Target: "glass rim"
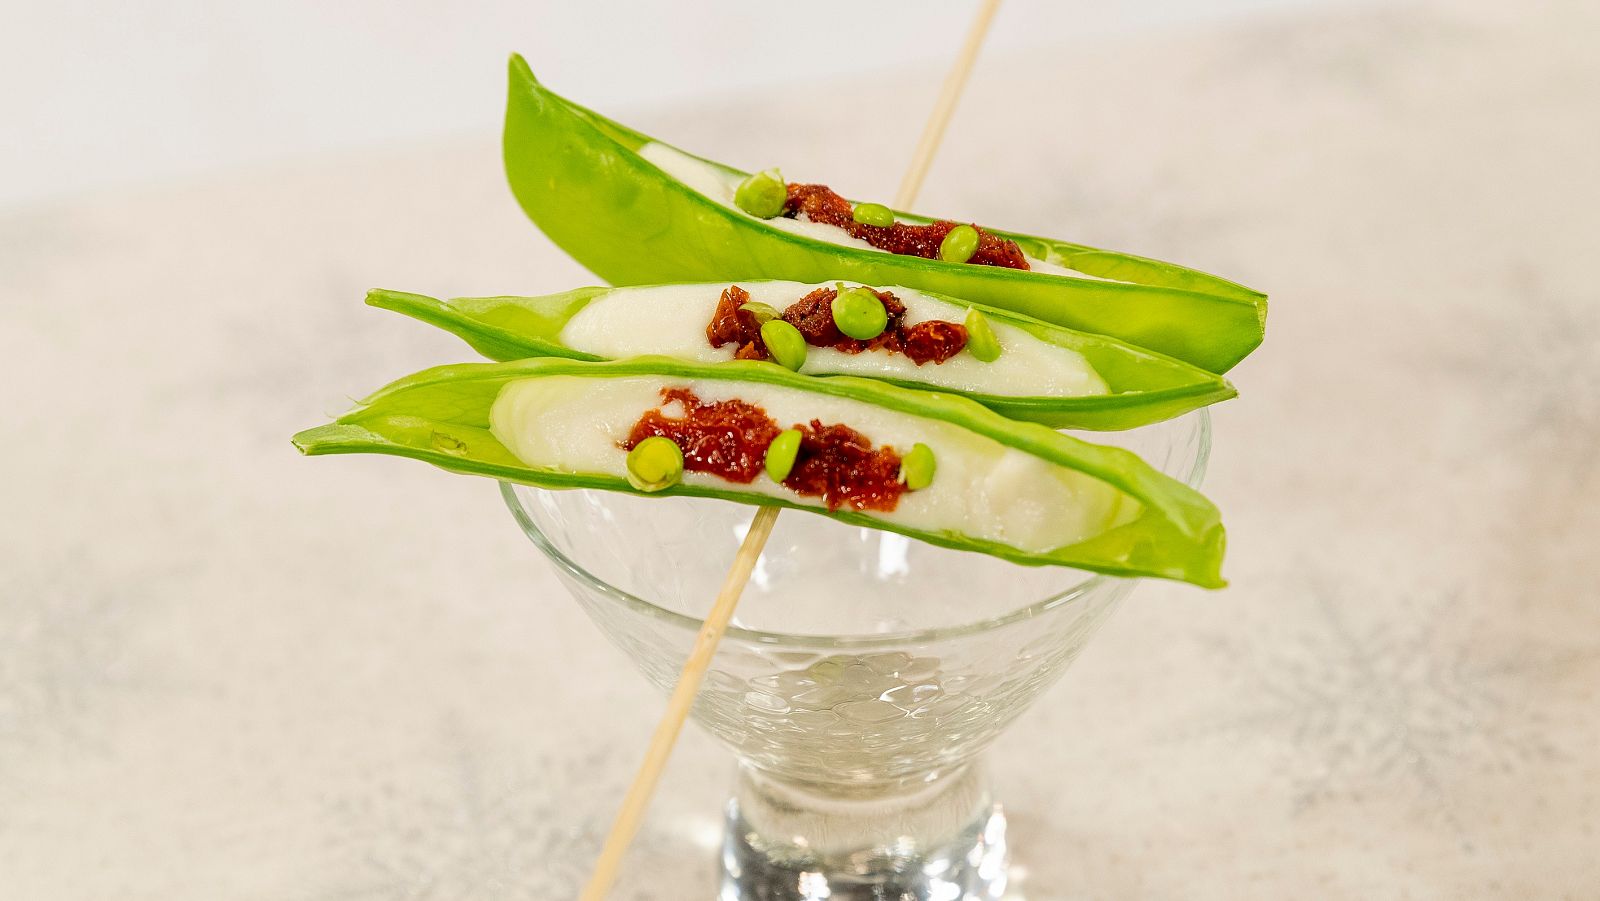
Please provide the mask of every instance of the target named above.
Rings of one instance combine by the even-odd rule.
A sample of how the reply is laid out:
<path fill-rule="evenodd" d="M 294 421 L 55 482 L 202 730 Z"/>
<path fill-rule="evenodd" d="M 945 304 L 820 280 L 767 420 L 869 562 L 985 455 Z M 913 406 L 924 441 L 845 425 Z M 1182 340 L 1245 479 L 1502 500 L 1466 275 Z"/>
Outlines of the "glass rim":
<path fill-rule="evenodd" d="M 741 627 L 729 622 L 723 636 L 761 645 L 842 648 L 866 648 L 941 641 L 989 631 L 1044 614 L 1082 599 L 1105 585 L 1129 590 L 1139 579 L 1078 571 L 1083 577 L 1046 597 L 998 615 L 959 625 L 859 635 L 831 635 L 778 632 Z M 696 633 L 704 626 L 704 619 L 663 607 L 615 586 L 593 574 L 554 545 L 528 513 L 515 491 L 517 483 L 500 481 L 501 495 L 525 535 L 562 571 L 605 598 L 653 618 Z M 1197 440 L 1199 448 L 1187 472 L 1178 479 L 1193 488 L 1198 488 L 1205 474 L 1210 454 L 1212 429 L 1209 410 L 1202 408 L 1197 412 Z"/>

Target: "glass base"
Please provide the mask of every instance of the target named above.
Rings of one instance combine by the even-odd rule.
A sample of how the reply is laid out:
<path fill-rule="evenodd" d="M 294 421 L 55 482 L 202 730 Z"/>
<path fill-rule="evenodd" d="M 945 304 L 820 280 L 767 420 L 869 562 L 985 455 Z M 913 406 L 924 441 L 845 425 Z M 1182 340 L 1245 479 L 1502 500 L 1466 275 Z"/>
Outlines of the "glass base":
<path fill-rule="evenodd" d="M 989 795 L 986 782 L 977 766 L 969 766 L 906 790 L 874 791 L 841 796 L 833 786 L 825 793 L 803 786 L 771 779 L 748 767 L 742 768 L 736 796 L 728 802 L 722 856 L 720 901 L 997 901 L 1005 895 L 1008 857 L 1005 816 Z"/>

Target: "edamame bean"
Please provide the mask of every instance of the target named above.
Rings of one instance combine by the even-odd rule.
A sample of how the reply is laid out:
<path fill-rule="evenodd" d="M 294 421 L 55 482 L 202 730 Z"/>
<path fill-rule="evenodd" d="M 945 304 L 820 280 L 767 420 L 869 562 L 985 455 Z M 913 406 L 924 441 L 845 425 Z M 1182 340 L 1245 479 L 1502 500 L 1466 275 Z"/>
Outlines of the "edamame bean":
<path fill-rule="evenodd" d="M 781 319 L 774 318 L 763 324 L 760 328 L 761 337 L 774 361 L 791 370 L 798 371 L 804 364 L 807 354 L 806 341 L 799 331 L 791 324 Z"/>
<path fill-rule="evenodd" d="M 787 197 L 787 188 L 778 169 L 772 168 L 752 175 L 743 180 L 736 189 L 734 200 L 740 209 L 757 218 L 768 219 L 778 216 L 783 210 Z"/>
<path fill-rule="evenodd" d="M 1002 349 L 985 315 L 976 308 L 969 308 L 964 323 L 968 333 L 967 349 L 974 357 L 983 362 L 993 362 L 1001 355 Z"/>
<path fill-rule="evenodd" d="M 797 429 L 790 429 L 782 432 L 772 440 L 767 451 L 764 464 L 766 472 L 774 482 L 781 482 L 790 474 L 796 461 L 803 434 Z"/>
<path fill-rule="evenodd" d="M 779 312 L 773 306 L 757 301 L 752 301 L 742 305 L 740 309 L 751 314 L 758 326 L 779 317 Z"/>
<path fill-rule="evenodd" d="M 892 226 L 895 222 L 893 213 L 888 207 L 877 203 L 863 203 L 856 205 L 851 216 L 856 223 L 880 227 Z"/>
<path fill-rule="evenodd" d="M 958 225 L 949 231 L 940 243 L 939 254 L 941 259 L 948 262 L 965 263 L 973 256 L 978 247 L 979 237 L 977 230 L 969 225 Z"/>
<path fill-rule="evenodd" d="M 660 491 L 675 484 L 680 480 L 683 470 L 683 454 L 672 440 L 663 436 L 653 436 L 640 441 L 628 454 L 626 460 L 627 481 L 634 487 L 645 492 Z"/>
<path fill-rule="evenodd" d="M 869 340 L 881 334 L 887 326 L 887 312 L 883 304 L 872 291 L 864 287 L 840 288 L 831 306 L 832 317 L 839 330 L 849 337 L 859 340 Z"/>
<path fill-rule="evenodd" d="M 936 460 L 930 447 L 920 442 L 914 445 L 911 451 L 903 457 L 901 465 L 901 477 L 908 489 L 917 490 L 927 487 L 933 479 L 936 469 Z"/>

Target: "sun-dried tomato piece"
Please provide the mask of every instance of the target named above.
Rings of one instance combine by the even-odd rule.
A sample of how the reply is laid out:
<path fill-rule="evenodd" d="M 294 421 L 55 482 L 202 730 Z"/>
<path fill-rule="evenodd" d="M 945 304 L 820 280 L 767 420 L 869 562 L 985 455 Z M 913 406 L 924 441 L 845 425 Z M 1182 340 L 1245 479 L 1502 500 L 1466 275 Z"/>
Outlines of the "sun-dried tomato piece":
<path fill-rule="evenodd" d="M 847 354 L 857 354 L 869 351 L 904 353 L 920 366 L 929 361 L 941 363 L 960 352 L 967 343 L 967 330 L 956 322 L 930 321 L 907 327 L 904 323 L 907 308 L 892 292 L 870 289 L 883 305 L 886 313 L 886 328 L 877 336 L 866 341 L 849 338 L 838 329 L 832 314 L 832 304 L 837 296 L 836 288 L 827 287 L 814 290 L 783 310 L 781 317 L 796 328 L 810 346 L 833 348 Z M 713 348 L 737 342 L 736 359 L 766 360 L 770 356 L 760 336 L 759 324 L 741 308 L 749 299 L 748 293 L 738 286 L 730 286 L 722 295 L 706 333 Z"/>
<path fill-rule="evenodd" d="M 683 416 L 669 417 L 660 408 L 643 413 L 621 448 L 630 450 L 648 437 L 661 436 L 671 439 L 683 453 L 685 470 L 712 473 L 733 482 L 749 484 L 762 472 L 768 447 L 782 430 L 760 406 L 737 399 L 706 403 L 687 387 L 662 388 L 663 406 L 677 401 L 683 408 Z M 873 448 L 866 436 L 843 424 L 825 425 L 814 419 L 809 425 L 795 425 L 803 433 L 795 463 L 783 485 L 804 496 L 820 497 L 831 511 L 847 505 L 858 510 L 893 511 L 906 488 L 899 478 L 902 458 L 890 447 Z"/>
<path fill-rule="evenodd" d="M 787 197 L 784 214 L 792 218 L 803 211 L 810 220 L 844 228 L 853 224 L 853 209 L 848 200 L 824 185 L 789 183 L 787 187 Z"/>
<path fill-rule="evenodd" d="M 836 288 L 826 287 L 810 292 L 783 311 L 781 317 L 799 331 L 809 345 L 821 347 L 830 347 L 845 339 L 833 319 L 832 304 L 837 295 Z"/>
<path fill-rule="evenodd" d="M 762 472 L 767 447 L 782 429 L 759 407 L 736 399 L 706 404 L 688 388 L 666 388 L 661 391 L 664 404 L 678 401 L 685 410 L 683 417 L 668 417 L 659 409 L 646 412 L 635 425 L 622 446 L 629 451 L 647 437 L 662 436 L 671 439 L 683 452 L 685 470 L 713 473 L 731 481 L 748 484 Z"/>
<path fill-rule="evenodd" d="M 747 291 L 736 285 L 731 285 L 721 293 L 718 305 L 706 330 L 708 342 L 715 349 L 731 342 L 737 346 L 735 357 L 739 359 L 763 360 L 768 358 L 768 353 L 760 335 L 760 327 L 754 316 L 741 308 L 750 299 Z"/>
<path fill-rule="evenodd" d="M 824 185 L 790 183 L 788 189 L 784 215 L 794 218 L 803 212 L 809 220 L 839 227 L 854 237 L 891 253 L 937 260 L 941 242 L 958 223 L 942 220 L 924 225 L 896 222 L 888 226 L 873 226 L 855 222 L 850 202 Z M 993 234 L 974 224 L 979 236 L 978 248 L 967 263 L 1025 270 L 1031 269 L 1025 255 L 1014 241 Z"/>
<path fill-rule="evenodd" d="M 802 494 L 821 497 L 831 511 L 847 505 L 857 510 L 893 511 L 906 488 L 899 480 L 901 458 L 893 449 L 886 446 L 875 450 L 864 435 L 842 424 L 825 425 L 813 419 L 809 425 L 796 425 L 802 432 L 800 450 L 793 468 L 783 484 Z"/>
<path fill-rule="evenodd" d="M 901 339 L 901 352 L 920 366 L 929 361 L 939 364 L 951 358 L 965 348 L 968 338 L 967 329 L 961 324 L 944 321 L 933 320 L 918 323 L 905 329 Z"/>

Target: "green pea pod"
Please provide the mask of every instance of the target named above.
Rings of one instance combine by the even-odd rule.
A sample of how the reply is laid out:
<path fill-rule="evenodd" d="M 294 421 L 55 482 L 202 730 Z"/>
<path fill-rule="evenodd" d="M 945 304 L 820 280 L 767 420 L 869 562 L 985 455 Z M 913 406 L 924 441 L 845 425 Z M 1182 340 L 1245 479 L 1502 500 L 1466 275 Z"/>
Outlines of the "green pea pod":
<path fill-rule="evenodd" d="M 645 409 L 660 403 L 655 389 L 675 386 L 787 407 L 797 421 L 812 413 L 841 421 L 909 451 L 913 442 L 927 445 L 941 458 L 931 486 L 904 495 L 894 514 L 828 508 L 761 477 L 748 485 L 697 472 L 654 494 L 702 496 L 759 505 L 776 504 L 826 515 L 852 525 L 892 530 L 936 545 L 984 553 L 1023 564 L 1068 566 L 1121 576 L 1169 578 L 1219 588 L 1225 534 L 1216 508 L 1199 493 L 1151 468 L 1129 450 L 1092 444 L 1036 424 L 1011 421 L 967 399 L 850 377 L 812 378 L 763 361 L 693 364 L 655 356 L 615 362 L 588 362 L 554 358 L 445 366 L 414 374 L 383 388 L 336 422 L 299 433 L 293 442 L 305 454 L 374 453 L 412 457 L 453 471 L 550 488 L 590 488 L 641 493 L 627 482 L 620 441 L 635 418 L 636 405 L 610 406 L 607 397 L 646 398 Z M 583 464 L 529 464 L 506 443 L 526 447 L 599 448 Z M 1058 546 L 1024 546 L 1024 534 L 1034 543 L 1059 534 L 1072 537 Z M 529 408 L 538 412 L 530 419 L 515 418 Z M 532 407 L 518 404 L 534 389 Z M 1020 508 L 1031 521 L 1013 518 Z M 1005 537 L 994 538 L 994 520 Z"/>
<path fill-rule="evenodd" d="M 870 371 L 870 376 L 907 387 L 960 393 L 1008 417 L 1063 428 L 1104 430 L 1127 429 L 1167 419 L 1237 394 L 1224 378 L 1188 364 L 1107 337 L 1078 332 L 984 306 L 889 286 L 902 301 L 921 304 L 944 319 L 960 322 L 968 308 L 981 309 L 1014 345 L 1032 343 L 1033 354 L 1025 359 L 1013 352 L 995 366 L 967 364 L 965 372 L 952 376 L 950 364 L 909 365 L 909 361 L 876 361 L 877 366 L 901 363 L 892 373 Z M 703 362 L 733 357 L 733 346 L 714 351 L 703 336 L 725 282 L 701 285 L 579 289 L 541 297 L 497 297 L 442 299 L 381 289 L 368 293 L 368 304 L 399 312 L 448 330 L 491 359 L 511 360 L 544 355 L 595 361 L 650 353 Z M 602 297 L 640 307 L 632 324 L 651 314 L 657 317 L 632 329 L 624 352 L 601 353 L 597 345 L 571 337 L 570 323 Z M 1060 368 L 1088 367 L 1093 392 L 1070 396 L 961 390 L 959 379 L 996 375 L 998 368 L 1025 382 L 1046 377 L 1052 356 L 1061 357 Z M 802 372 L 814 375 L 848 374 L 851 366 L 861 374 L 876 362 L 864 357 L 812 355 Z M 743 280 L 738 285 L 772 298 L 776 307 L 795 301 L 817 285 Z M 666 293 L 699 289 L 705 301 L 688 304 L 656 300 Z M 656 328 L 663 310 L 681 310 L 687 321 Z"/>
<path fill-rule="evenodd" d="M 897 284 L 975 301 L 1083 331 L 1110 335 L 1221 374 L 1247 355 L 1263 339 L 1266 295 L 1218 277 L 1167 263 L 1035 236 L 993 232 L 1017 242 L 1025 253 L 1050 265 L 1065 267 L 1094 278 L 932 260 L 836 243 L 787 231 L 707 196 L 639 155 L 653 139 L 555 95 L 540 85 L 521 56 L 512 56 L 503 149 L 509 184 L 526 213 L 554 242 L 603 279 L 615 285 L 750 278 L 781 278 L 810 283 L 842 278 L 873 284 Z M 685 155 L 705 167 L 721 183 L 745 177 L 740 170 Z M 906 212 L 895 214 L 904 222 L 932 221 Z"/>

